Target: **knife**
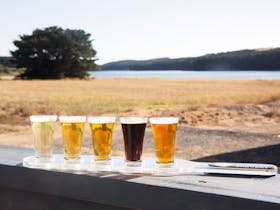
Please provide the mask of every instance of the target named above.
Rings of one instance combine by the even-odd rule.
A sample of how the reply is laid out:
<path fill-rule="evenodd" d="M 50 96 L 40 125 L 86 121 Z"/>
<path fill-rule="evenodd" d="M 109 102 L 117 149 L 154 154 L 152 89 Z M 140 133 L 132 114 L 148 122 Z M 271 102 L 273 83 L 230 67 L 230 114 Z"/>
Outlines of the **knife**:
<path fill-rule="evenodd" d="M 247 163 L 237 163 L 217 162 L 213 162 L 209 163 L 206 163 L 202 165 L 201 164 L 195 165 L 194 166 L 195 171 L 198 172 L 208 173 L 223 174 L 245 175 L 264 176 L 273 176 L 277 174 L 278 170 L 277 166 L 270 164 Z"/>

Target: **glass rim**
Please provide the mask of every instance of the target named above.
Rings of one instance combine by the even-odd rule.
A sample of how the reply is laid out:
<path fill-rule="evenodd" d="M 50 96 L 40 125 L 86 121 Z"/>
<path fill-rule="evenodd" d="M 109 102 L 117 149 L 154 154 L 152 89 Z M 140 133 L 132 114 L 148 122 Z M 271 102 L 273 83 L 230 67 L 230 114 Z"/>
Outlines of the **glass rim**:
<path fill-rule="evenodd" d="M 146 117 L 134 117 L 130 116 L 132 117 L 120 117 L 119 119 L 121 124 L 143 124 L 148 122 L 148 118 Z"/>
<path fill-rule="evenodd" d="M 33 122 L 53 122 L 57 121 L 57 117 L 58 119 L 57 115 L 32 115 L 30 116 L 29 117 L 30 121 Z"/>
<path fill-rule="evenodd" d="M 114 123 L 116 121 L 116 117 L 112 116 L 88 116 L 87 118 L 87 122 L 90 123 L 96 123 L 100 124 L 107 123 Z"/>
<path fill-rule="evenodd" d="M 86 116 L 68 116 L 64 115 L 66 116 L 59 116 L 58 118 L 60 122 L 69 123 L 73 123 L 86 122 Z"/>
<path fill-rule="evenodd" d="M 179 118 L 177 117 L 151 117 L 153 118 L 149 118 L 149 122 L 152 124 L 177 124 L 179 122 Z"/>

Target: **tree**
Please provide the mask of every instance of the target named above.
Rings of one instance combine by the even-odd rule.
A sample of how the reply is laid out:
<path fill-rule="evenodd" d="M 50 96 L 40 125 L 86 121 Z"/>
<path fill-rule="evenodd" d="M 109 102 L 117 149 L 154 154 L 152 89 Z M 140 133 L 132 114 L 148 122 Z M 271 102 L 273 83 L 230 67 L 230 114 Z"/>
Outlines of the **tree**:
<path fill-rule="evenodd" d="M 91 35 L 82 30 L 63 29 L 55 26 L 42 29 L 37 29 L 32 32 L 32 35 L 24 35 L 20 36 L 20 40 L 15 40 L 14 44 L 18 49 L 11 52 L 14 58 L 18 68 L 22 67 L 27 68 L 25 72 L 19 76 L 20 78 L 31 79 L 46 79 L 75 78 L 84 78 L 88 76 L 88 70 L 96 68 L 95 59 L 96 51 L 93 49 L 90 38 Z"/>

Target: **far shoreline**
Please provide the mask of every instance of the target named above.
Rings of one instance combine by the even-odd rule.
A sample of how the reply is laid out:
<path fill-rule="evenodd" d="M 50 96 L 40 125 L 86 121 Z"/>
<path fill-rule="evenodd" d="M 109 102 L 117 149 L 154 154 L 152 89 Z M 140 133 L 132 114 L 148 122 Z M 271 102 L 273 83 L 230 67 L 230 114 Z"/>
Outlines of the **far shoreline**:
<path fill-rule="evenodd" d="M 184 79 L 238 79 L 247 80 L 245 79 L 254 80 L 259 80 L 257 79 L 266 80 L 280 80 L 280 71 L 262 71 L 258 70 L 254 71 L 253 70 L 249 71 L 237 71 L 239 70 L 231 71 L 217 71 L 219 70 L 211 71 L 196 71 L 174 70 L 169 71 L 167 70 L 111 70 L 102 70 L 98 71 L 89 71 L 90 77 L 99 78 L 149 78 Z"/>

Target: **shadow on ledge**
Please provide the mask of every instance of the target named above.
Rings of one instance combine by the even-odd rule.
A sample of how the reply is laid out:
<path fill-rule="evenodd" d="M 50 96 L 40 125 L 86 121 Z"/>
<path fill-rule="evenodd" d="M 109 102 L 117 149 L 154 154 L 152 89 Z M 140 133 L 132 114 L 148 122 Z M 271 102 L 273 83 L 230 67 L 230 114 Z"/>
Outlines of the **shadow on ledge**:
<path fill-rule="evenodd" d="M 263 163 L 268 163 L 280 166 L 280 144 L 275 144 L 277 145 L 273 145 L 261 147 L 245 150 L 233 152 L 226 153 L 210 156 L 202 157 L 204 158 L 195 159 L 195 161 L 214 162 L 232 162 Z"/>

